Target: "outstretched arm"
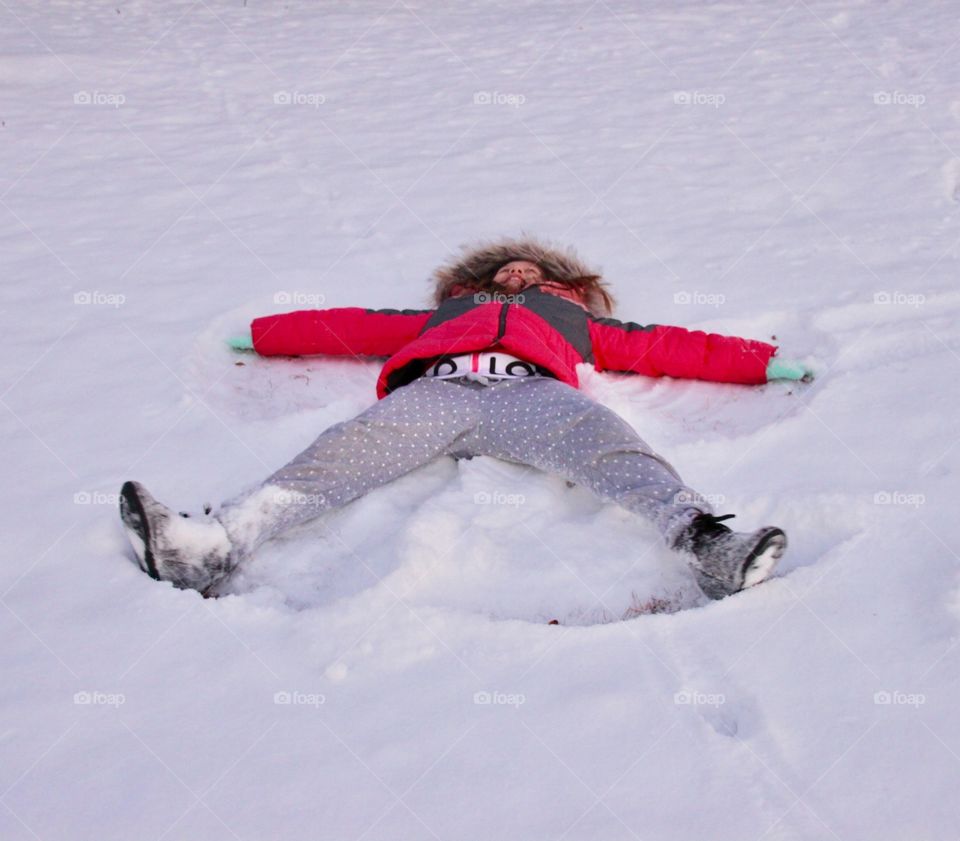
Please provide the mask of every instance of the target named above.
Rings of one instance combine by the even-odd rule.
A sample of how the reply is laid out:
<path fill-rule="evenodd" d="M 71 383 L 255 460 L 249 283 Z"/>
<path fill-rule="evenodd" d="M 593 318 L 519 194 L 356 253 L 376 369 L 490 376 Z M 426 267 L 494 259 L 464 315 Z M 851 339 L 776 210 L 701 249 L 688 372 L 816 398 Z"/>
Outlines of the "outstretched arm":
<path fill-rule="evenodd" d="M 251 323 L 252 345 L 258 354 L 265 356 L 284 355 L 294 356 L 323 354 L 338 355 L 390 356 L 421 333 L 433 310 L 373 310 L 356 307 L 318 310 L 305 310 L 257 318 Z M 235 343 L 241 340 L 230 340 L 231 346 L 241 350 Z"/>
<path fill-rule="evenodd" d="M 589 323 L 596 368 L 600 370 L 628 371 L 651 376 L 666 376 L 734 383 L 757 384 L 768 382 L 767 367 L 777 348 L 764 342 L 664 325 L 642 325 L 610 318 L 592 317 Z"/>

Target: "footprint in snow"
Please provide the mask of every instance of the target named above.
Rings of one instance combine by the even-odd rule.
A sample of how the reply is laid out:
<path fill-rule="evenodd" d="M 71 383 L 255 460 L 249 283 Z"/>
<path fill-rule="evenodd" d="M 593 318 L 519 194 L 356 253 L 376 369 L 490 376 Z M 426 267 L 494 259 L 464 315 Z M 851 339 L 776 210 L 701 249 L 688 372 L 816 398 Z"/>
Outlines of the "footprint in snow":
<path fill-rule="evenodd" d="M 713 706 L 702 706 L 698 707 L 701 716 L 718 735 L 732 738 L 737 736 L 739 729 L 739 721 L 735 710 L 725 704 Z"/>

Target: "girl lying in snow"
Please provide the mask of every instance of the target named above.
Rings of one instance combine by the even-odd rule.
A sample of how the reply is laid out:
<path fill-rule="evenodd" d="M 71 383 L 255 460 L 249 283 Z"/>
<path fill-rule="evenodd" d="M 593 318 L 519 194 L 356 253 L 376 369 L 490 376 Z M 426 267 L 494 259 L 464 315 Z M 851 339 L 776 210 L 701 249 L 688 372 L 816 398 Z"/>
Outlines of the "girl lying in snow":
<path fill-rule="evenodd" d="M 575 365 L 586 361 L 598 369 L 756 385 L 777 377 L 796 379 L 808 374 L 802 366 L 773 358 L 777 348 L 763 342 L 657 325 L 645 326 L 608 317 L 614 304 L 601 279 L 569 251 L 561 251 L 527 238 L 474 246 L 436 271 L 434 310 L 324 309 L 263 317 L 252 321 L 252 348 L 263 356 L 329 354 L 388 357 L 377 382 L 378 402 L 357 416 L 326 429 L 309 447 L 251 491 L 224 504 L 210 517 L 179 515 L 154 499 L 139 482 L 125 482 L 121 492 L 121 515 L 141 568 L 154 578 L 208 593 L 263 542 L 332 508 L 339 507 L 443 454 L 459 458 L 485 455 L 554 472 L 654 522 L 669 547 L 687 554 L 701 590 L 716 600 L 767 579 L 786 547 L 784 531 L 768 526 L 749 533 L 732 532 L 699 495 L 684 484 L 672 466 L 650 448 L 624 419 L 579 391 Z M 238 349 L 251 347 L 249 339 L 231 342 Z"/>

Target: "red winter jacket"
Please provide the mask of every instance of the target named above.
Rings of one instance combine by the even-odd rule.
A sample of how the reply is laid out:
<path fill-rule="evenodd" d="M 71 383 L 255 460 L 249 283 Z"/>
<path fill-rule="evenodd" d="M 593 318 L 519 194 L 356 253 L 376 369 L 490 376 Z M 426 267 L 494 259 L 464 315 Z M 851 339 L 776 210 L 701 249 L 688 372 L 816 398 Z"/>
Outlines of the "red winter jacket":
<path fill-rule="evenodd" d="M 342 355 L 388 357 L 377 382 L 378 398 L 420 376 L 431 362 L 442 356 L 495 348 L 550 370 L 561 381 L 578 388 L 577 363 L 592 363 L 596 369 L 734 383 L 757 384 L 766 382 L 766 367 L 777 348 L 764 342 L 659 325 L 641 325 L 593 315 L 579 304 L 533 285 L 518 295 L 467 294 L 446 299 L 434 310 L 403 310 L 351 308 L 300 311 L 257 318 L 251 323 L 255 350 L 263 356 Z"/>

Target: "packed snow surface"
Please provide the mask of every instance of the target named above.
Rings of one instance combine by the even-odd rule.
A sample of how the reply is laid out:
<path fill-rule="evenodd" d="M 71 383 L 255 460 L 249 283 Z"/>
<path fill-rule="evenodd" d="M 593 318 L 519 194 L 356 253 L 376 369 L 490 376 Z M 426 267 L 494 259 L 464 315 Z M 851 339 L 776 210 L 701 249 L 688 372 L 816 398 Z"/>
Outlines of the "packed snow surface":
<path fill-rule="evenodd" d="M 940 839 L 960 836 L 960 598 L 957 493 L 960 344 L 960 45 L 955 4 L 821 0 L 789 2 L 285 2 L 194 0 L 84 2 L 4 0 L 0 4 L 0 250 L 3 256 L 2 418 L 4 450 L 0 768 L 0 837 L 7 839 L 699 839 Z M 213 600 L 152 581 L 138 569 L 115 510 L 120 483 L 134 477 L 177 510 L 197 511 L 255 485 L 329 426 L 372 404 L 378 359 L 260 359 L 225 347 L 257 314 L 318 307 L 424 308 L 432 270 L 463 242 L 525 232 L 573 246 L 611 282 L 622 320 L 687 326 L 771 341 L 818 371 L 814 383 L 743 387 L 582 371 L 585 390 L 621 414 L 739 529 L 779 524 L 791 543 L 774 579 L 719 603 L 704 600 L 683 560 L 661 548 L 651 526 L 553 475 L 488 459 L 436 461 L 268 546 Z"/>

